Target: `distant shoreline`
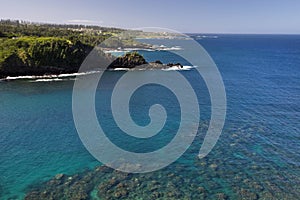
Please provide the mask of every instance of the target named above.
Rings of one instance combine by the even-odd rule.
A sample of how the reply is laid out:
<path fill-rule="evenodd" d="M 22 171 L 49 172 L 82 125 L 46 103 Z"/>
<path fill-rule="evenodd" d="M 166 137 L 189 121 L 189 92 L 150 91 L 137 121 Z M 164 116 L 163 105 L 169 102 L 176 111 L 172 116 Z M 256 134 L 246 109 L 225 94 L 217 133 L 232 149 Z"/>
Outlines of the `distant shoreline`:
<path fill-rule="evenodd" d="M 115 36 L 126 30 L 111 28 L 88 26 L 76 26 L 49 24 L 38 24 L 15 20 L 0 20 L 0 80 L 31 79 L 35 77 L 49 78 L 53 77 L 58 79 L 61 75 L 70 74 L 66 76 L 76 76 L 81 65 L 89 54 L 101 43 L 101 47 L 99 53 L 105 59 L 113 64 L 119 57 L 115 58 L 113 53 L 126 53 L 134 51 L 173 51 L 182 50 L 181 46 L 174 46 L 168 47 L 162 44 L 149 44 L 138 41 L 130 37 L 121 39 Z M 130 57 L 119 62 L 113 66 L 108 66 L 110 71 L 114 70 L 118 71 L 125 70 L 145 70 L 139 65 L 148 64 L 145 68 L 146 70 L 157 69 L 167 70 L 171 67 L 176 70 L 176 64 L 147 63 L 144 58 L 137 55 L 134 57 Z M 135 31 L 131 30 L 132 34 L 138 38 L 143 39 L 174 39 L 180 36 L 178 34 Z M 95 71 L 103 69 L 96 67 L 89 69 Z M 177 63 L 179 70 L 184 67 Z M 137 65 L 137 69 L 132 69 L 136 67 Z"/>

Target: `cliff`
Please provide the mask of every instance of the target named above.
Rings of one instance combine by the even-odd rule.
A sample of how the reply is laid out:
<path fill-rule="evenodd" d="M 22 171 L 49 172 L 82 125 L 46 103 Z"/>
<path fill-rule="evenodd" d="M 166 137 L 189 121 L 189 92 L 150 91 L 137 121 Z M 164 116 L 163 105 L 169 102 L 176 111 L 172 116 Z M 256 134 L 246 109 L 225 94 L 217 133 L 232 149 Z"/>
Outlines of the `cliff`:
<path fill-rule="evenodd" d="M 29 75 L 60 74 L 58 73 L 70 73 L 77 72 L 81 64 L 93 47 L 88 45 L 83 44 L 79 41 L 73 43 L 66 39 L 51 37 L 20 37 L 22 38 L 10 39 L 1 39 L 0 48 L 0 77 L 12 76 Z"/>
<path fill-rule="evenodd" d="M 93 47 L 82 43 L 78 41 L 74 43 L 67 39 L 51 37 L 20 37 L 22 38 L 8 39 L 1 39 L 0 48 L 0 78 L 4 78 L 8 76 L 21 76 L 32 75 L 36 76 L 47 75 L 55 75 L 65 73 L 74 73 L 78 72 L 79 68 L 86 57 L 92 51 Z M 131 52 L 117 58 L 103 53 L 104 52 L 99 52 L 106 58 L 108 63 L 112 63 L 106 68 L 109 70 L 113 70 L 117 68 L 122 68 L 130 70 L 140 70 L 163 69 L 171 67 L 174 65 L 181 65 L 179 64 L 163 64 L 159 61 L 147 63 L 144 57 L 136 52 Z M 96 66 L 95 69 L 90 70 L 99 70 Z"/>

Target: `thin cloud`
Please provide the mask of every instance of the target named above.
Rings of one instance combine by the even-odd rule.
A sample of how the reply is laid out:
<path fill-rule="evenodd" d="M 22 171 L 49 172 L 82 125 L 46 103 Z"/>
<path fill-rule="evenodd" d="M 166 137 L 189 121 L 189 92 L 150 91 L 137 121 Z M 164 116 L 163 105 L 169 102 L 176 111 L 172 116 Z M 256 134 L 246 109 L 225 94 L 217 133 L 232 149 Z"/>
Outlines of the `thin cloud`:
<path fill-rule="evenodd" d="M 75 19 L 71 19 L 73 20 L 69 20 L 65 21 L 68 23 L 83 24 L 102 24 L 103 22 L 104 21 L 99 21 L 89 20 Z"/>

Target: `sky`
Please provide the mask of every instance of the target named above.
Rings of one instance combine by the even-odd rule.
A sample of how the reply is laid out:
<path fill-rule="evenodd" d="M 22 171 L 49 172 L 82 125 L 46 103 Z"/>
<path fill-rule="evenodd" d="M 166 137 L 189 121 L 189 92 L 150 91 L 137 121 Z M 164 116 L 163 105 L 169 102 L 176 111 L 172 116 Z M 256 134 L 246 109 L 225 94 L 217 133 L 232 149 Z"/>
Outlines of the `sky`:
<path fill-rule="evenodd" d="M 181 32 L 188 33 L 215 33 L 276 34 L 300 34 L 300 0 L 150 0 L 48 0 L 0 0 L 0 19 L 16 19 L 37 22 L 44 22 L 66 24 L 82 24 L 126 28 L 159 27 L 171 29 Z"/>

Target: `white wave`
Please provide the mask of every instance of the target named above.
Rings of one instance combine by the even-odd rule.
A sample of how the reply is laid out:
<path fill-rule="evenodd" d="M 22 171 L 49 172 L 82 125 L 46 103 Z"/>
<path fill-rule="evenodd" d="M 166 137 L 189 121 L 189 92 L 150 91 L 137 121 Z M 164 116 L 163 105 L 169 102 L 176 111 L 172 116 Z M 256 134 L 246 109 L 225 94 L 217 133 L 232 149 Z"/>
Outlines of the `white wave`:
<path fill-rule="evenodd" d="M 112 54 L 116 56 L 121 56 L 125 54 L 126 53 L 134 51 L 147 51 L 151 52 L 156 51 L 173 51 L 182 50 L 182 47 L 178 46 L 168 47 L 164 45 L 153 45 L 152 48 L 125 48 L 121 50 L 117 49 L 113 50 L 105 50 L 104 53 L 108 53 Z"/>
<path fill-rule="evenodd" d="M 191 70 L 193 68 L 197 67 L 195 66 L 182 66 L 182 67 L 178 65 L 179 66 L 173 66 L 162 70 L 167 71 L 172 71 L 177 70 L 175 71 L 180 70 L 184 70 L 182 71 L 186 70 L 184 71 Z"/>
<path fill-rule="evenodd" d="M 120 55 L 120 54 L 124 54 L 132 51 L 155 51 L 155 49 L 141 48 L 125 48 L 121 50 L 105 50 L 104 53 L 108 53 Z"/>
<path fill-rule="evenodd" d="M 175 46 L 168 49 L 172 50 L 181 50 L 183 49 L 179 46 Z"/>
<path fill-rule="evenodd" d="M 10 80 L 25 79 L 32 79 L 46 77 L 46 76 L 23 76 L 11 77 L 9 76 L 4 79 L 6 80 Z M 48 77 L 50 78 L 51 77 L 47 76 Z"/>
<path fill-rule="evenodd" d="M 129 69 L 127 68 L 114 68 L 113 71 L 129 71 Z"/>
<path fill-rule="evenodd" d="M 200 38 L 210 38 L 217 39 L 218 37 L 219 36 L 211 35 L 199 35 L 195 37 L 202 39 Z"/>
<path fill-rule="evenodd" d="M 181 50 L 182 50 L 182 47 L 178 46 L 169 47 L 162 45 L 158 46 L 160 45 L 155 45 L 154 44 L 153 49 L 160 51 L 172 51 L 176 50 L 174 51 Z"/>
<path fill-rule="evenodd" d="M 129 51 L 126 50 L 105 50 L 104 53 L 125 53 Z"/>
<path fill-rule="evenodd" d="M 98 73 L 101 71 L 90 71 L 86 72 L 75 73 L 67 74 L 60 74 L 56 76 L 60 78 L 69 77 L 80 76 L 92 74 Z"/>
<path fill-rule="evenodd" d="M 182 67 L 179 65 L 175 65 L 177 66 L 174 66 L 166 68 L 161 69 L 153 67 L 154 68 L 131 68 L 133 69 L 125 68 L 116 68 L 110 70 L 112 71 L 144 71 L 159 70 L 168 71 L 181 70 L 185 71 L 183 70 L 190 70 L 197 67 L 198 66 L 182 66 Z"/>
<path fill-rule="evenodd" d="M 32 82 L 47 82 L 58 81 L 62 81 L 65 79 L 54 78 L 50 79 L 52 78 L 48 79 L 37 79 L 33 81 L 29 81 Z"/>
<path fill-rule="evenodd" d="M 90 74 L 99 73 L 99 71 L 88 71 L 90 72 L 73 73 L 67 74 L 51 75 L 33 76 L 35 75 L 19 76 L 13 77 L 9 76 L 2 80 L 10 80 L 27 79 L 47 79 L 64 78 L 78 76 L 88 75 Z"/>
<path fill-rule="evenodd" d="M 136 51 L 155 51 L 155 49 L 141 48 L 124 48 L 125 52 Z"/>

